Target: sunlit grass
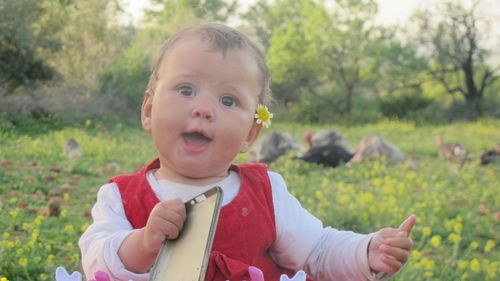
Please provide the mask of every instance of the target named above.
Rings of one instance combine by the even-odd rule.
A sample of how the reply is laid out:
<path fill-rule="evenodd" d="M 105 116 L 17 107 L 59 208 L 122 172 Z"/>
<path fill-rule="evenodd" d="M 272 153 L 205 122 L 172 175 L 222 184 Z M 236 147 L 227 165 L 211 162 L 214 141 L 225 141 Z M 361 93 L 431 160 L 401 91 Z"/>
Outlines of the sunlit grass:
<path fill-rule="evenodd" d="M 467 163 L 460 169 L 438 159 L 433 136 L 440 133 L 446 141 L 458 141 L 467 147 L 477 160 L 480 153 L 500 142 L 500 121 L 485 120 L 437 127 L 416 127 L 411 123 L 388 122 L 356 127 L 303 126 L 295 124 L 274 123 L 269 130 L 288 131 L 300 139 L 305 130 L 336 129 L 344 134 L 353 149 L 364 135 L 378 134 L 397 145 L 417 163 L 418 171 L 409 171 L 405 165 L 387 166 L 382 162 L 361 163 L 352 167 L 326 168 L 292 159 L 292 155 L 283 157 L 270 165 L 270 169 L 281 173 L 287 182 L 290 190 L 307 209 L 324 221 L 326 225 L 367 233 L 389 225 L 395 227 L 410 214 L 416 214 L 419 220 L 412 234 L 415 246 L 410 262 L 394 280 L 497 280 L 500 274 L 500 252 L 498 248 L 500 228 L 500 192 L 498 194 L 500 165 L 479 166 L 476 160 Z M 119 163 L 121 173 L 131 173 L 154 158 L 154 149 L 148 134 L 138 129 L 118 126 L 108 129 L 91 125 L 83 129 L 71 128 L 34 135 L 23 135 L 11 132 L 1 132 L 0 166 L 0 277 L 9 280 L 53 280 L 55 267 L 61 265 L 70 270 L 81 270 L 77 240 L 90 222 L 89 211 L 95 200 L 97 188 L 115 175 L 115 171 L 107 169 L 108 163 Z M 82 146 L 83 158 L 67 159 L 62 152 L 62 146 L 67 138 L 76 138 Z M 43 212 L 49 201 L 56 196 L 61 202 L 61 216 L 47 218 Z M 236 162 L 246 161 L 246 155 L 240 155 Z"/>

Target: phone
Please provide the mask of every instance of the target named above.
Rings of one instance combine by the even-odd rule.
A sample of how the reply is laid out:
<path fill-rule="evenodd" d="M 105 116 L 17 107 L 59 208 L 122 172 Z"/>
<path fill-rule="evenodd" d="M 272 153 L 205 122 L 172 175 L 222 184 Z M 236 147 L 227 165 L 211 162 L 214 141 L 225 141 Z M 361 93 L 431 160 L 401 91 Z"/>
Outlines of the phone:
<path fill-rule="evenodd" d="M 216 228 L 222 201 L 222 189 L 218 186 L 212 188 L 205 192 L 196 196 L 185 203 L 186 207 L 186 220 L 178 239 L 166 240 L 161 248 L 154 265 L 150 273 L 150 281 L 204 281 Z"/>

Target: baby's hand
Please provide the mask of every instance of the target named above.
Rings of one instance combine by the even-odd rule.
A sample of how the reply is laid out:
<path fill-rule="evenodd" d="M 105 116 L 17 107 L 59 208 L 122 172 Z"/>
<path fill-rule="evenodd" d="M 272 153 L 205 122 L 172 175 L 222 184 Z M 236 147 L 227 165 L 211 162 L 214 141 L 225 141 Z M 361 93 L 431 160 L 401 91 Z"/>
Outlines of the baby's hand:
<path fill-rule="evenodd" d="M 180 198 L 170 200 L 162 201 L 155 206 L 151 212 L 144 230 L 144 237 L 143 239 L 145 250 L 154 253 L 158 253 L 165 239 L 176 239 L 183 227 L 186 216 L 186 211 L 184 203 L 182 202 Z"/>
<path fill-rule="evenodd" d="M 397 271 L 405 264 L 409 257 L 413 242 L 410 237 L 411 231 L 416 221 L 416 216 L 411 214 L 397 229 L 393 228 L 385 228 L 378 231 L 373 237 L 370 243 L 368 251 L 368 261 L 371 269 L 380 272 L 393 273 Z"/>

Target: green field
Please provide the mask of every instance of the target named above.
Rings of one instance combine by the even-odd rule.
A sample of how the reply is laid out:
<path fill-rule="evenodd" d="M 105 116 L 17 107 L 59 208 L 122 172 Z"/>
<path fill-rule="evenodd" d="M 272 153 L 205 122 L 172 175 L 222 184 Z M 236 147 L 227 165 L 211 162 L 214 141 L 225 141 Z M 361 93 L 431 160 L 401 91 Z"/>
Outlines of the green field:
<path fill-rule="evenodd" d="M 303 205 L 327 224 L 338 228 L 367 233 L 385 226 L 396 226 L 411 213 L 419 217 L 412 235 L 415 245 L 411 260 L 394 280 L 498 280 L 500 275 L 500 192 L 500 165 L 479 166 L 477 162 L 480 153 L 500 142 L 500 120 L 488 120 L 471 123 L 461 123 L 445 126 L 430 126 L 416 127 L 410 123 L 389 122 L 353 127 L 302 126 L 295 124 L 273 124 L 273 130 L 290 132 L 300 138 L 305 130 L 335 129 L 343 133 L 353 149 L 364 135 L 378 134 L 400 147 L 418 166 L 418 171 L 408 171 L 405 166 L 387 166 L 382 162 L 361 163 L 352 167 L 324 168 L 283 156 L 269 168 L 282 174 L 292 192 Z M 139 129 L 120 125 L 108 128 L 88 122 L 86 128 L 71 128 L 35 134 L 24 134 L 14 130 L 0 132 L 0 280 L 54 280 L 55 266 L 64 266 L 68 271 L 81 270 L 77 240 L 90 222 L 89 211 L 96 197 L 96 190 L 117 172 L 107 167 L 109 163 L 120 163 L 120 173 L 130 173 L 154 158 L 154 149 L 148 135 Z M 433 137 L 439 133 L 447 141 L 458 141 L 473 153 L 474 160 L 466 163 L 461 169 L 438 158 Z M 83 157 L 75 159 L 67 159 L 61 150 L 67 138 L 75 138 L 80 142 Z M 49 201 L 55 198 L 61 199 L 61 212 L 59 216 L 45 217 L 43 213 Z M 246 161 L 246 155 L 240 155 L 236 161 Z"/>

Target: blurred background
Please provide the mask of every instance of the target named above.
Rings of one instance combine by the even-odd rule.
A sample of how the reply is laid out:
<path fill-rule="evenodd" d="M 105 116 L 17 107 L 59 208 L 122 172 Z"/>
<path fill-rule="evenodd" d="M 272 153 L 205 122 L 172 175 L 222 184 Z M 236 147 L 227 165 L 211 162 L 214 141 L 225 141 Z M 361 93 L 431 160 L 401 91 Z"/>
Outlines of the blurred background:
<path fill-rule="evenodd" d="M 500 118 L 500 2 L 492 0 L 437 1 L 389 0 L 160 0 L 140 1 L 126 0 L 0 0 L 0 125 L 4 127 L 21 125 L 32 120 L 58 126 L 82 123 L 91 120 L 107 123 L 121 121 L 135 126 L 139 124 L 139 111 L 154 56 L 161 43 L 179 28 L 197 23 L 214 21 L 226 23 L 245 32 L 261 45 L 267 56 L 272 75 L 272 88 L 276 102 L 271 106 L 279 119 L 312 123 L 362 124 L 394 118 L 417 123 L 443 124 L 486 117 Z"/>

